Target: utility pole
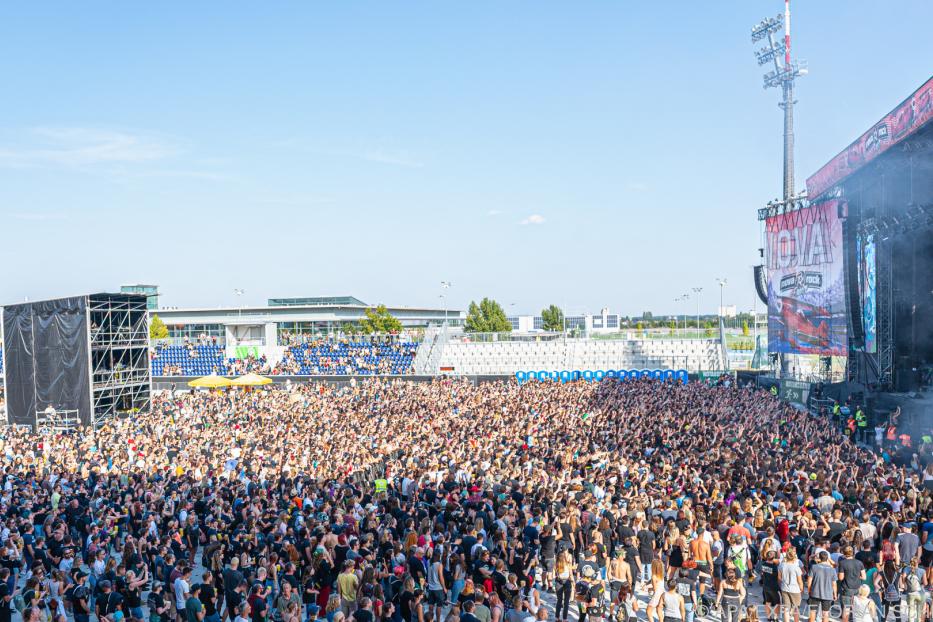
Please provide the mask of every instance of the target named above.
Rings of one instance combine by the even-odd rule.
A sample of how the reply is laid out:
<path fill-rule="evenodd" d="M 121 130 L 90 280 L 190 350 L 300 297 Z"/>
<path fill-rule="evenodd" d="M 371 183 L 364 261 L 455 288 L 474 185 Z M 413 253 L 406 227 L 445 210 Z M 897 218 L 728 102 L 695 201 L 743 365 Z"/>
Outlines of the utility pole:
<path fill-rule="evenodd" d="M 772 63 L 773 69 L 764 75 L 764 89 L 781 87 L 782 91 L 782 100 L 778 105 L 784 112 L 783 157 L 783 201 L 769 204 L 768 209 L 759 210 L 759 221 L 775 209 L 782 213 L 792 210 L 806 194 L 796 195 L 794 175 L 794 101 L 795 79 L 808 73 L 806 62 L 792 60 L 791 55 L 790 0 L 784 0 L 784 13 L 763 20 L 751 29 L 752 44 L 767 38 L 767 45 L 755 52 L 759 67 Z M 781 355 L 780 368 L 786 371 L 789 362 Z M 775 35 L 783 28 L 783 41 L 776 40 Z"/>
<path fill-rule="evenodd" d="M 720 287 L 720 294 L 719 317 L 721 322 L 723 322 L 725 313 L 724 311 L 723 296 L 723 292 L 724 288 L 727 283 L 727 278 L 718 278 L 716 279 Z"/>
<path fill-rule="evenodd" d="M 448 305 L 446 293 L 442 293 L 440 297 L 444 299 L 444 327 L 446 332 L 448 325 Z M 453 284 L 449 281 L 441 281 L 441 285 L 442 289 L 446 292 Z"/>
<path fill-rule="evenodd" d="M 703 287 L 693 287 L 692 290 L 696 296 L 696 318 L 697 338 L 700 339 L 699 311 L 699 295 L 702 291 Z"/>

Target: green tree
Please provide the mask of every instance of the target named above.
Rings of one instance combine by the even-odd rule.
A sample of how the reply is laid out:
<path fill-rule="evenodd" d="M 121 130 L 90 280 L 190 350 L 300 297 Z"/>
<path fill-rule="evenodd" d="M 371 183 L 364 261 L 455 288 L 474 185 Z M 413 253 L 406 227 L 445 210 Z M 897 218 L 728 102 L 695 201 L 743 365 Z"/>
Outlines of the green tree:
<path fill-rule="evenodd" d="M 157 314 L 153 314 L 151 317 L 149 327 L 149 333 L 150 339 L 154 340 L 167 339 L 169 336 L 168 328 Z"/>
<path fill-rule="evenodd" d="M 464 331 L 477 333 L 490 332 L 511 332 L 511 324 L 508 320 L 503 309 L 499 303 L 489 298 L 483 298 L 478 306 L 475 301 L 470 303 L 464 325 Z"/>
<path fill-rule="evenodd" d="M 541 313 L 543 324 L 543 330 L 556 332 L 564 330 L 564 315 L 561 309 L 555 305 L 551 304 L 548 308 L 543 309 Z"/>
<path fill-rule="evenodd" d="M 400 321 L 395 317 L 389 313 L 385 305 L 381 304 L 376 307 L 366 309 L 365 313 L 365 317 L 360 320 L 359 325 L 360 332 L 367 334 L 382 333 L 398 333 L 402 331 L 403 327 Z"/>
<path fill-rule="evenodd" d="M 649 320 L 649 321 L 653 319 L 653 313 L 649 311 L 645 311 L 642 315 L 642 319 L 645 320 Z"/>

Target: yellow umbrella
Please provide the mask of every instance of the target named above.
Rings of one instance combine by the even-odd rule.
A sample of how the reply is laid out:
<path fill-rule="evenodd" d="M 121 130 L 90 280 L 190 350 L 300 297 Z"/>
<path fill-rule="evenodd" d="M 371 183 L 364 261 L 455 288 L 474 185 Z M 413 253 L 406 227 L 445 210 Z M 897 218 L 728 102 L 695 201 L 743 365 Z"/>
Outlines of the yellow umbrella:
<path fill-rule="evenodd" d="M 236 378 L 230 383 L 234 386 L 258 386 L 270 384 L 274 381 L 269 378 L 254 373 L 250 373 Z"/>
<path fill-rule="evenodd" d="M 188 382 L 189 386 L 197 388 L 212 388 L 227 387 L 232 385 L 232 382 L 228 379 L 224 377 L 215 375 L 211 375 L 207 376 L 204 376 Z"/>

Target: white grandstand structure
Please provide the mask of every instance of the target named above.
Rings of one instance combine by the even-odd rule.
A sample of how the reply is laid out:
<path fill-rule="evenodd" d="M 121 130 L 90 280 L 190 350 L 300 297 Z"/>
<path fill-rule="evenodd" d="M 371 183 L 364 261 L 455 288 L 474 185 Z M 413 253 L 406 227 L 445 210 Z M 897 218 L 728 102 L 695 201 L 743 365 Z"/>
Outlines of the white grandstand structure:
<path fill-rule="evenodd" d="M 561 336 L 485 336 L 460 333 L 447 334 L 442 329 L 428 332 L 415 361 L 416 374 L 489 375 L 514 374 L 521 371 L 625 370 L 658 369 L 686 370 L 691 372 L 728 370 L 727 354 L 721 337 L 688 339 L 645 337 L 636 333 L 617 339 L 572 338 Z"/>

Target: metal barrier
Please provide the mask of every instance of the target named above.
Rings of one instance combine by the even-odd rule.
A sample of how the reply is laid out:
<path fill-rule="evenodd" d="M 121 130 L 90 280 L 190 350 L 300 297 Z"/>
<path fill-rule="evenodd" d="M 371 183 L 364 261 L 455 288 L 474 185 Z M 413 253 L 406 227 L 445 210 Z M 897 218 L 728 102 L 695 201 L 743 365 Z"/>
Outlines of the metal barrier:
<path fill-rule="evenodd" d="M 36 412 L 36 427 L 40 432 L 47 433 L 58 433 L 77 428 L 80 424 L 79 410 L 63 410 L 47 409 L 45 410 Z"/>
<path fill-rule="evenodd" d="M 835 401 L 829 398 L 817 398 L 811 396 L 809 400 L 808 408 L 811 414 L 818 415 L 825 407 L 829 412 L 835 403 Z"/>

